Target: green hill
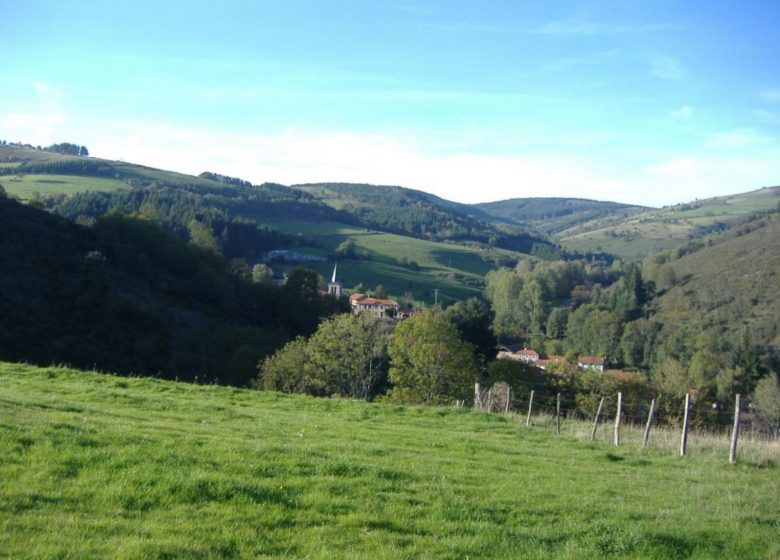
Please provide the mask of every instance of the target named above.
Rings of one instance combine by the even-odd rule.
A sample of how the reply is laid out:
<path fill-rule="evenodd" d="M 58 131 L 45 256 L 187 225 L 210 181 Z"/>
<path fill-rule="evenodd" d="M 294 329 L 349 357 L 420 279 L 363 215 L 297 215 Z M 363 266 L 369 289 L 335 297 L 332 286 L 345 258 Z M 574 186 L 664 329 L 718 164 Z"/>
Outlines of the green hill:
<path fill-rule="evenodd" d="M 82 367 L 96 367 L 126 374 L 162 375 L 171 378 L 192 379 L 196 377 L 241 385 L 255 376 L 257 362 L 296 335 L 312 333 L 320 318 L 334 310 L 337 302 L 315 296 L 311 301 L 303 301 L 294 290 L 254 284 L 231 272 L 226 262 L 212 253 L 186 243 L 150 221 L 110 215 L 88 229 L 0 195 L 0 359 L 26 361 L 41 364 L 64 363 Z"/>
<path fill-rule="evenodd" d="M 426 239 L 444 241 L 472 242 L 545 257 L 558 255 L 557 249 L 548 241 L 528 232 L 520 227 L 494 223 L 479 219 L 474 215 L 485 216 L 479 209 L 444 200 L 423 192 L 396 186 L 336 183 L 322 183 L 295 186 L 331 206 L 354 215 L 361 223 L 372 228 Z"/>
<path fill-rule="evenodd" d="M 350 239 L 357 248 L 357 258 L 339 260 L 349 288 L 360 284 L 367 290 L 382 285 L 391 297 L 433 302 L 437 289 L 445 297 L 458 300 L 481 293 L 484 274 L 499 263 L 512 265 L 524 256 L 500 245 L 543 256 L 556 252 L 550 243 L 513 230 L 505 232 L 427 200 L 429 196 L 406 189 L 378 187 L 374 191 L 347 184 L 339 188 L 357 192 L 364 204 L 361 212 L 348 204 L 338 205 L 308 187 L 294 188 L 273 184 L 254 185 L 242 180 L 207 172 L 195 177 L 120 162 L 62 155 L 13 146 L 0 146 L 0 182 L 10 194 L 39 200 L 47 210 L 83 224 L 115 211 L 157 222 L 186 242 L 193 220 L 209 229 L 221 254 L 228 259 L 242 259 L 250 267 L 261 260 L 266 250 L 287 249 L 329 258 L 329 263 L 308 265 L 324 276 L 331 272 L 337 246 Z M 288 272 L 294 265 L 275 264 L 276 273 Z M 365 212 L 370 207 L 390 209 L 387 214 Z M 408 216 L 398 209 L 408 206 L 415 209 Z"/>
<path fill-rule="evenodd" d="M 574 558 L 776 558 L 780 553 L 778 542 L 780 471 L 769 461 L 725 465 L 725 437 L 716 456 L 701 452 L 680 460 L 671 452 L 654 447 L 641 454 L 634 445 L 577 442 L 564 421 L 562 436 L 555 438 L 553 425 L 545 422 L 527 429 L 521 422 L 460 409 L 405 407 L 267 393 L 0 363 L 0 555 L 13 558 L 96 557 L 129 558 Z"/>
<path fill-rule="evenodd" d="M 748 220 L 755 214 L 776 210 L 780 201 L 780 187 L 770 187 L 731 196 L 711 198 L 659 209 L 648 210 L 626 216 L 610 215 L 579 224 L 556 234 L 555 239 L 567 249 L 585 252 L 606 252 L 628 259 L 637 259 L 653 252 L 671 248 L 690 239 L 697 239 L 715 231 L 722 231 Z"/>
<path fill-rule="evenodd" d="M 522 198 L 476 204 L 475 207 L 493 218 L 547 234 L 554 235 L 578 225 L 605 217 L 621 220 L 648 208 L 617 203 L 582 199 L 560 198 L 549 198 Z"/>
<path fill-rule="evenodd" d="M 664 325 L 664 333 L 685 330 L 696 333 L 709 332 L 719 340 L 731 338 L 748 326 L 755 343 L 770 350 L 776 355 L 780 355 L 780 300 L 777 295 L 780 284 L 780 213 L 774 213 L 769 216 L 751 221 L 722 233 L 711 235 L 702 240 L 691 241 L 673 250 L 648 258 L 646 269 L 662 291 L 655 303 L 655 318 Z"/>

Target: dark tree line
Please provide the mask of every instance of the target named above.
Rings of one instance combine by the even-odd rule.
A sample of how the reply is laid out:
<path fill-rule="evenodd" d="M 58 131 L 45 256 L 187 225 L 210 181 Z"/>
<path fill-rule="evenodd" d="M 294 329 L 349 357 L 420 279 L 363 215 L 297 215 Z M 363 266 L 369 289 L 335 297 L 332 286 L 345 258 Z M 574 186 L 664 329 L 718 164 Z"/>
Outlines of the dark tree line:
<path fill-rule="evenodd" d="M 225 259 L 186 242 L 151 221 L 113 214 L 100 219 L 90 228 L 85 228 L 0 196 L 0 323 L 0 359 L 46 364 L 59 363 L 126 374 L 139 374 L 244 385 L 254 376 L 257 362 L 295 336 L 311 334 L 321 318 L 343 309 L 343 302 L 318 294 L 316 273 L 298 270 L 284 288 L 256 283 L 231 273 Z"/>

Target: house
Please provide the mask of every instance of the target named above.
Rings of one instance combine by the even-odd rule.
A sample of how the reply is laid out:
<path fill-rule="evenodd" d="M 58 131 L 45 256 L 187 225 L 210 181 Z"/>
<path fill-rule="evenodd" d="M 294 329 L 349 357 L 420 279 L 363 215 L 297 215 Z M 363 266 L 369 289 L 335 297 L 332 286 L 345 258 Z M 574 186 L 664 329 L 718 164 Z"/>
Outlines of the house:
<path fill-rule="evenodd" d="M 399 304 L 395 300 L 374 298 L 360 293 L 355 293 L 350 296 L 350 302 L 351 308 L 355 314 L 362 313 L 369 313 L 379 318 L 394 318 L 399 308 Z"/>
<path fill-rule="evenodd" d="M 534 364 L 538 369 L 546 370 L 550 365 L 558 363 L 566 363 L 567 361 L 565 357 L 560 355 L 550 355 L 543 358 L 538 359 Z"/>
<path fill-rule="evenodd" d="M 578 366 L 582 369 L 591 369 L 595 371 L 604 372 L 606 361 L 605 357 L 600 357 L 583 355 L 578 357 Z"/>
<path fill-rule="evenodd" d="M 535 364 L 539 360 L 540 356 L 535 350 L 524 348 L 516 353 L 519 361 L 529 364 Z"/>
<path fill-rule="evenodd" d="M 518 353 L 523 347 L 518 344 L 511 344 L 507 345 L 502 345 L 498 346 L 497 358 L 505 359 L 509 359 L 519 361 Z"/>

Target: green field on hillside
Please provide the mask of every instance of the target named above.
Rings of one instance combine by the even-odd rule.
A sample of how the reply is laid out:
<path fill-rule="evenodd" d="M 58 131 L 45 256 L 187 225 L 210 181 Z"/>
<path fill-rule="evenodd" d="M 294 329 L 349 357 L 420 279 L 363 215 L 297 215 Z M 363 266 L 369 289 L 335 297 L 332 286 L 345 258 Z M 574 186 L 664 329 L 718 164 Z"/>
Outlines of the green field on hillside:
<path fill-rule="evenodd" d="M 367 290 L 381 283 L 391 295 L 399 297 L 408 292 L 412 292 L 416 299 L 432 300 L 435 288 L 453 298 L 460 299 L 481 294 L 482 277 L 495 266 L 487 259 L 488 255 L 518 258 L 517 254 L 501 250 L 482 250 L 459 245 L 425 240 L 383 232 L 378 232 L 334 222 L 314 222 L 285 220 L 271 221 L 263 218 L 263 222 L 288 233 L 315 237 L 322 247 L 300 249 L 307 253 L 329 255 L 346 239 L 350 239 L 356 244 L 356 252 L 359 256 L 366 250 L 372 260 L 341 259 L 339 263 L 339 273 L 348 289 L 361 282 Z M 332 271 L 332 263 L 309 263 L 308 266 L 327 277 Z M 412 270 L 399 265 L 398 261 L 403 258 L 418 263 L 420 270 Z M 468 285 L 461 280 L 473 283 Z"/>
<path fill-rule="evenodd" d="M 112 191 L 129 187 L 123 180 L 100 177 L 86 177 L 70 175 L 34 174 L 14 175 L 0 176 L 0 182 L 6 191 L 23 199 L 33 198 L 36 194 L 40 195 L 61 193 L 66 194 L 74 194 L 78 192 L 97 191 Z"/>
<path fill-rule="evenodd" d="M 615 448 L 605 443 L 582 443 L 567 435 L 556 438 L 548 425 L 527 428 L 513 419 L 460 409 L 409 407 L 304 397 L 0 363 L 0 556 L 15 558 L 225 558 L 593 558 L 609 556 L 633 558 L 777 558 L 780 554 L 780 470 L 775 462 L 743 462 L 735 466 L 703 454 L 680 459 L 655 447 L 642 454 L 633 446 Z"/>
<path fill-rule="evenodd" d="M 609 217 L 578 225 L 557 235 L 556 240 L 569 250 L 608 252 L 627 259 L 638 259 L 650 253 L 671 248 L 691 238 L 700 237 L 709 230 L 718 226 L 727 227 L 747 219 L 754 213 L 772 211 L 780 205 L 780 187 L 772 187 L 731 196 L 712 198 L 636 214 L 626 219 Z"/>

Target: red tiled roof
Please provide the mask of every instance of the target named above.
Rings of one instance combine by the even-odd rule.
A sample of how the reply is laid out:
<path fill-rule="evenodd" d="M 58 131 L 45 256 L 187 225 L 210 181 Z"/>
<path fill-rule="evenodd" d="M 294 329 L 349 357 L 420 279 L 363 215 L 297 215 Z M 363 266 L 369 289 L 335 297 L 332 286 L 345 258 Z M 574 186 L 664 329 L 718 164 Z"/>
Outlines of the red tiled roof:
<path fill-rule="evenodd" d="M 605 357 L 588 356 L 584 355 L 578 357 L 578 363 L 587 365 L 591 365 L 604 366 L 605 364 Z"/>
<path fill-rule="evenodd" d="M 356 293 L 350 296 L 350 303 L 356 303 L 366 305 L 383 305 L 387 306 L 394 307 L 398 305 L 394 300 L 386 299 L 382 299 L 370 297 L 363 294 Z"/>

